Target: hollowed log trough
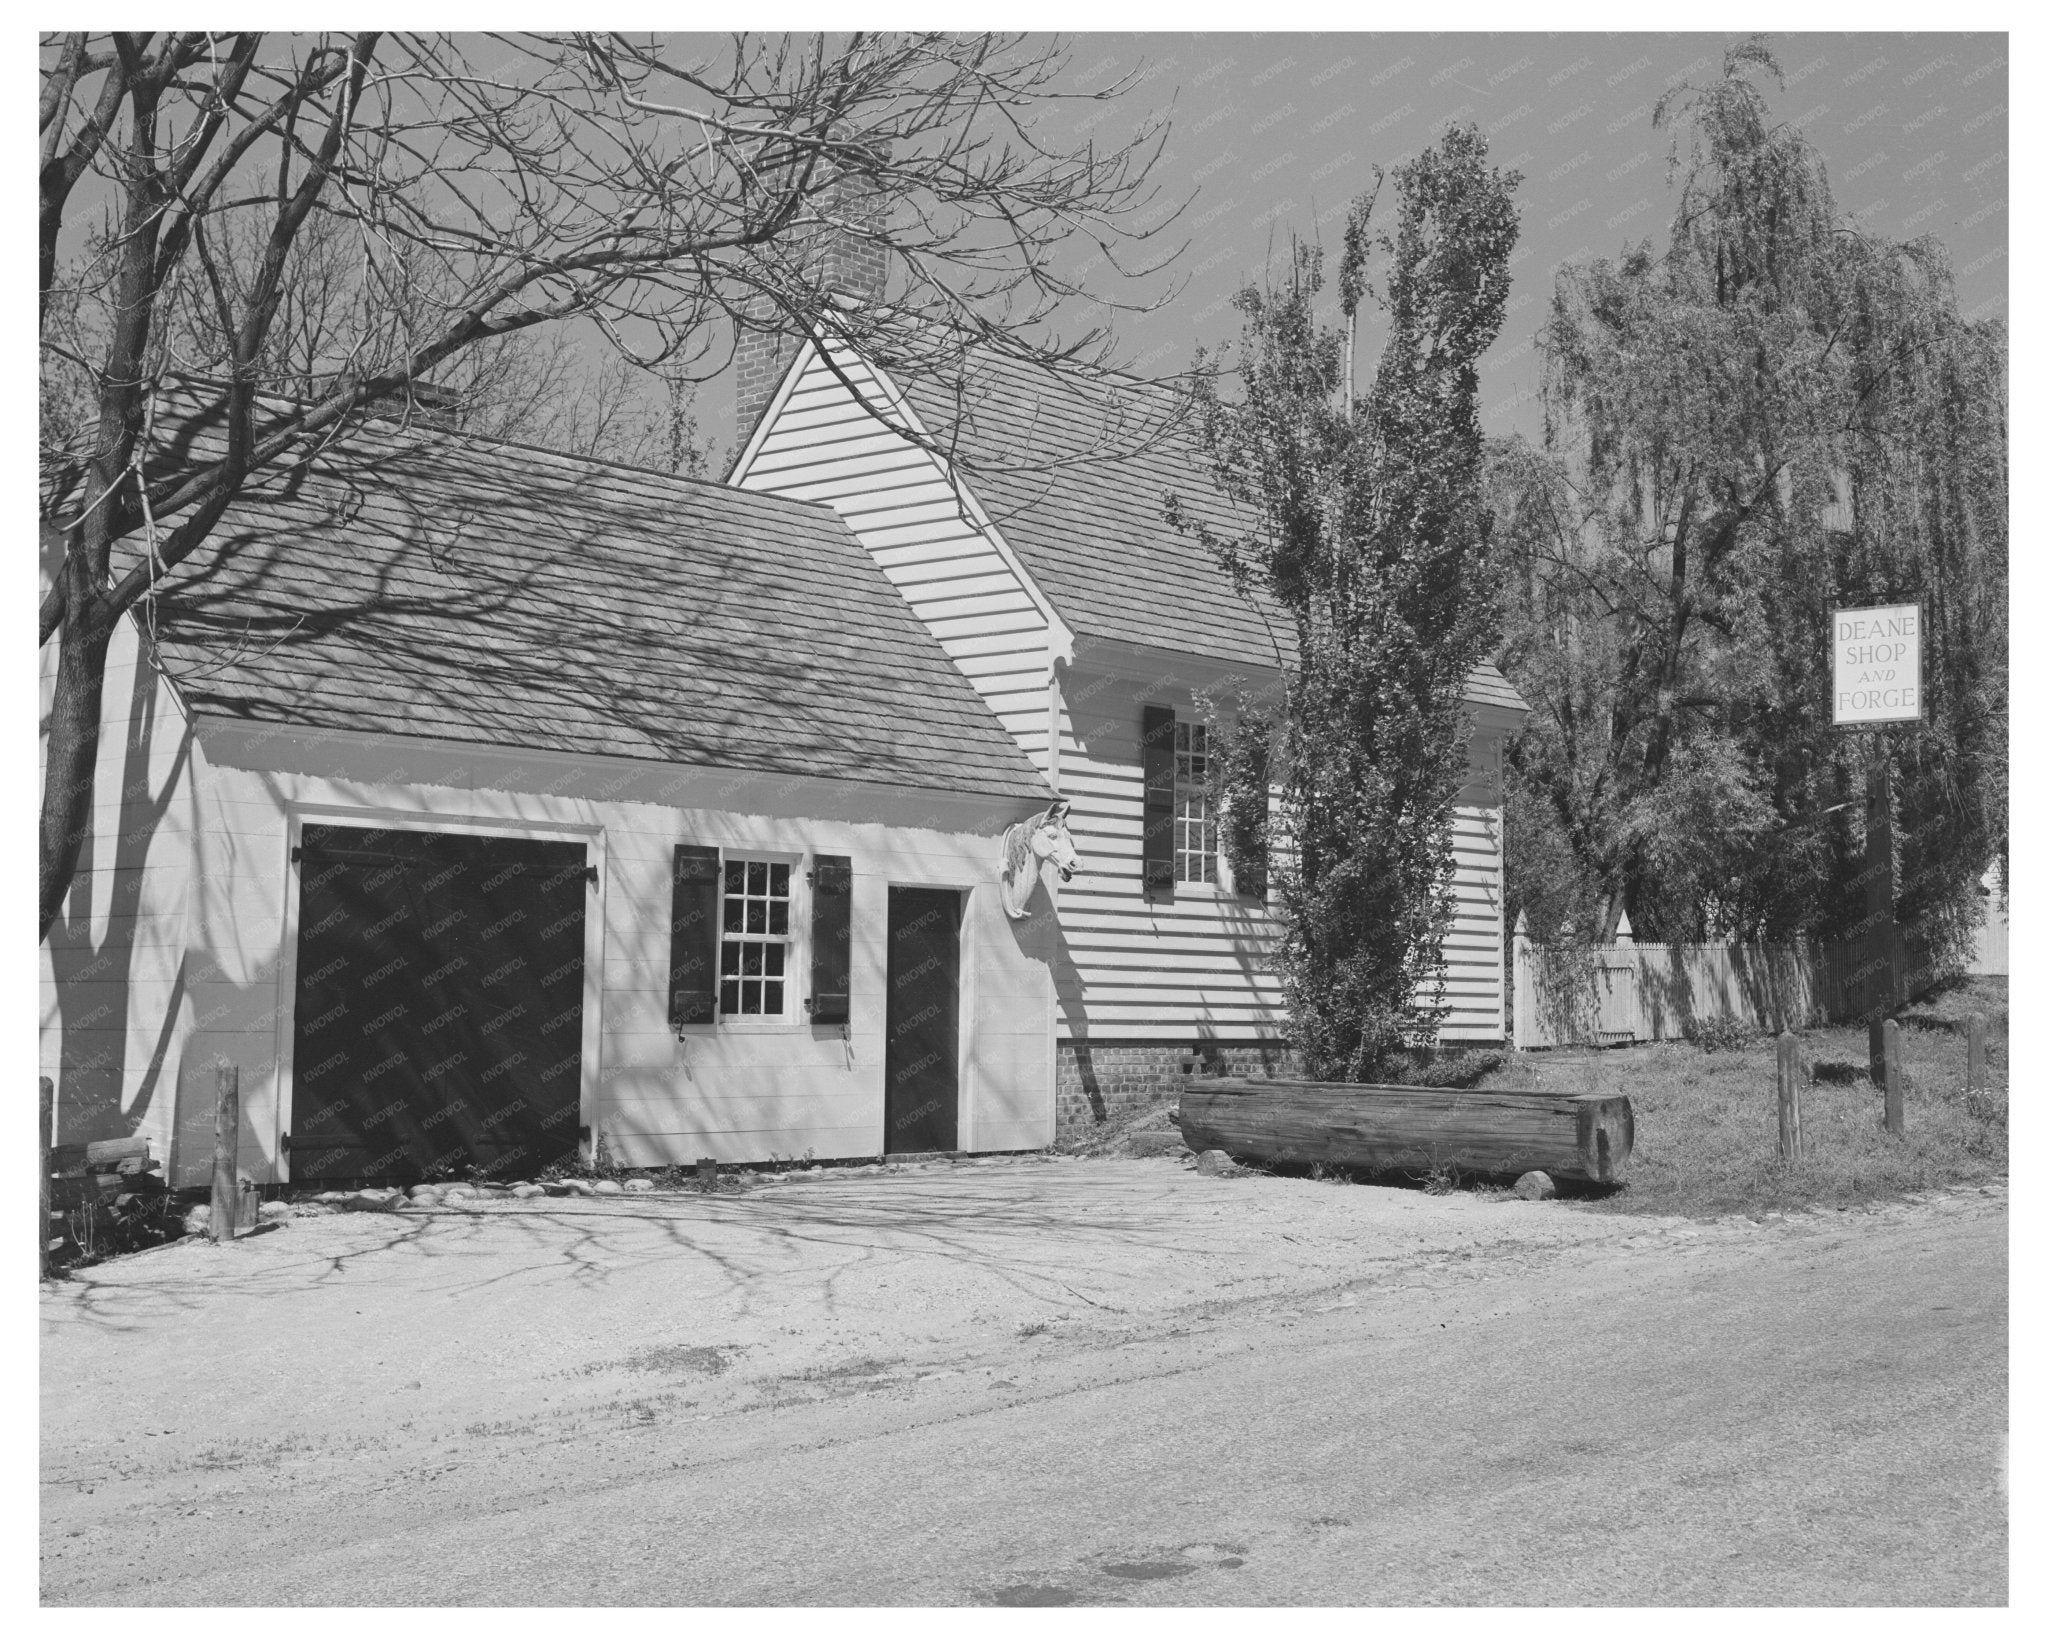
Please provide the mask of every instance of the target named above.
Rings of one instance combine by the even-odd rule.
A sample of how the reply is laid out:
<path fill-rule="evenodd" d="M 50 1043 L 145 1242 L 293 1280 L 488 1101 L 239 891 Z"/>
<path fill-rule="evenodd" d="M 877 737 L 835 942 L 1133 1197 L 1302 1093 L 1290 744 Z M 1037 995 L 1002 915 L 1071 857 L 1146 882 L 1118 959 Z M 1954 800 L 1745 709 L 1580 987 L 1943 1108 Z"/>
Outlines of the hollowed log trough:
<path fill-rule="evenodd" d="M 1237 1160 L 1264 1163 L 1321 1163 L 1366 1171 L 1423 1173 L 1444 1168 L 1479 1177 L 1510 1177 L 1538 1169 L 1561 1181 L 1616 1183 L 1624 1178 L 1633 1143 L 1633 1110 L 1627 1095 L 1431 1088 L 1226 1077 L 1191 1081 L 1180 1094 L 1180 1130 L 1190 1150 L 1221 1149 Z"/>

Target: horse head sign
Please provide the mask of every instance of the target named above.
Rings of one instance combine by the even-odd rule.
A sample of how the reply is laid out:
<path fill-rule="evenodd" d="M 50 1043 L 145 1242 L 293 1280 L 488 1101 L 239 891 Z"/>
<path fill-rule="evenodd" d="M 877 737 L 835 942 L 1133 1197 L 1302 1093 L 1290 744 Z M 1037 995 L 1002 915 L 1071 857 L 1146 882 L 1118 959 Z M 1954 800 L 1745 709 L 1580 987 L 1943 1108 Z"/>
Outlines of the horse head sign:
<path fill-rule="evenodd" d="M 1000 864 L 1003 908 L 1011 919 L 1024 919 L 1032 913 L 1026 908 L 1047 863 L 1058 870 L 1061 882 L 1069 881 L 1080 867 L 1077 852 L 1066 825 L 1071 803 L 1061 799 L 1044 811 L 1009 826 L 1002 838 Z"/>

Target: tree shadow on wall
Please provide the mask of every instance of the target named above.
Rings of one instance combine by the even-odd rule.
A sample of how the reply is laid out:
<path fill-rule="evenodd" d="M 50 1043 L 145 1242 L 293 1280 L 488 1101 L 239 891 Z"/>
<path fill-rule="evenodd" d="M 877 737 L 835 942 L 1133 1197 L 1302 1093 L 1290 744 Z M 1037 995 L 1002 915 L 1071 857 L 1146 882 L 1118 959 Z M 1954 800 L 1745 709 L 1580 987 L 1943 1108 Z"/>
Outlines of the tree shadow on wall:
<path fill-rule="evenodd" d="M 185 1005 L 190 955 L 179 945 L 166 945 L 143 917 L 152 844 L 191 768 L 192 732 L 139 643 L 131 687 L 112 859 L 98 858 L 103 837 L 97 824 L 87 828 L 70 892 L 46 942 L 60 1039 L 54 1141 L 69 1144 L 128 1136 L 141 1129 L 150 1114 Z M 124 1106 L 138 991 L 163 995 L 162 1017 L 142 1023 L 147 1055 L 132 1096 Z M 152 789 L 150 765 L 161 732 L 176 732 L 174 756 L 159 788 Z M 168 975 L 137 972 L 137 961 L 175 948 L 177 961 Z M 182 901 L 166 913 L 165 928 L 182 928 L 189 909 Z M 104 934 L 95 942 L 96 900 L 104 893 Z M 153 863 L 161 870 L 166 863 L 161 849 Z"/>

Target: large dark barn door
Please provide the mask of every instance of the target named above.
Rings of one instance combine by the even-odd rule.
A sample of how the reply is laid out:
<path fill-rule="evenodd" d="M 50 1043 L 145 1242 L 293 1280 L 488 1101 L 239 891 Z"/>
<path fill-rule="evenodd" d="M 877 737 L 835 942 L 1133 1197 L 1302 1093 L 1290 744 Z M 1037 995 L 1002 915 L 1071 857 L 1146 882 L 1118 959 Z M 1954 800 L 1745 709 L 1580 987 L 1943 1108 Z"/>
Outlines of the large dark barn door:
<path fill-rule="evenodd" d="M 889 892 L 888 992 L 885 1055 L 885 1152 L 955 1151 L 958 1146 L 958 1049 L 960 896 L 956 891 L 892 887 Z"/>
<path fill-rule="evenodd" d="M 578 1140 L 586 867 L 582 843 L 307 824 L 302 836 L 290 1150 L 292 1179 L 412 1179 L 475 1167 L 491 1176 L 523 1176 L 573 1155 Z"/>

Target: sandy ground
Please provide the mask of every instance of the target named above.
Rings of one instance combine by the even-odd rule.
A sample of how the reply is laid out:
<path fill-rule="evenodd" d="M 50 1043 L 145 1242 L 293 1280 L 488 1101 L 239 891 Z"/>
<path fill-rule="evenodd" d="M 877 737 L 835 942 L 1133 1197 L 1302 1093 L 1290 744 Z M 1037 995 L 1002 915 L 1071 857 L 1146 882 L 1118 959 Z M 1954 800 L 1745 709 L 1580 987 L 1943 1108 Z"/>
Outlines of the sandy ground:
<path fill-rule="evenodd" d="M 1576 1600 L 2003 1600 L 2004 1193 L 1994 1188 L 1855 1213 L 1697 1224 L 1587 1212 L 1571 1206 L 1264 1177 L 1203 1178 L 1174 1160 L 1030 1160 L 812 1179 L 739 1194 L 500 1202 L 421 1213 L 303 1217 L 225 1248 L 189 1241 L 78 1273 L 42 1295 L 42 1597 L 52 1603 L 1498 1602 Z M 1463 1556 L 1439 1520 L 1407 1557 L 1387 1558 L 1388 1503 L 1331 1502 L 1355 1482 L 1366 1425 L 1391 1474 L 1470 1490 L 1469 1520 L 1523 1479 L 1502 1454 L 1544 1430 L 1561 1403 L 1574 1429 L 1523 1460 L 1558 1477 L 1668 1494 L 1670 1452 L 1632 1451 L 1625 1429 L 1680 1443 L 1725 1414 L 1729 1441 L 1710 1462 L 1721 1527 L 1691 1522 L 1634 1561 L 1659 1575 L 1615 1582 L 1521 1539 L 1513 1561 Z M 1808 1543 L 1776 1583 L 1713 1532 L 1754 1533 L 1758 1508 L 1779 1509 L 1781 1548 L 1825 1517 L 1861 1521 L 1838 1554 Z M 1904 1566 L 1883 1548 L 1896 1524 L 1939 1517 L 1954 1540 Z M 1193 1501 L 1232 1440 L 1255 1454 L 1225 1506 Z M 1868 1444 L 1855 1413 L 1873 1394 L 1927 1408 L 1907 1431 L 1892 1414 Z M 909 1554 L 881 1521 L 925 1518 L 950 1549 Z M 1746 1396 L 1764 1390 L 1785 1428 L 1770 1436 Z M 1821 1367 L 1776 1384 L 1772 1372 L 1797 1357 Z M 1615 1403 L 1600 1373 L 1638 1380 Z M 1153 1506 L 1174 1512 L 1148 1534 L 1135 1524 Z M 1099 1507 L 1113 1474 L 1132 1500 Z M 1721 1563 L 1719 1580 L 1666 1572 Z"/>

